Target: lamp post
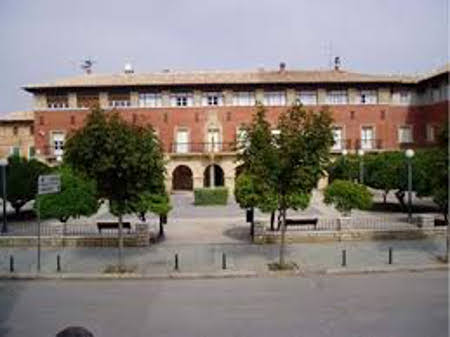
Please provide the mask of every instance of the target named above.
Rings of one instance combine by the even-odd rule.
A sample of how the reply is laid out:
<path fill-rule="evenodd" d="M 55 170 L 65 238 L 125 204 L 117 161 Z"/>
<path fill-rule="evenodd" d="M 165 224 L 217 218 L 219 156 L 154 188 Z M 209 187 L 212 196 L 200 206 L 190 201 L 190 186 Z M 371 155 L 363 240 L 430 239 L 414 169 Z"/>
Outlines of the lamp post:
<path fill-rule="evenodd" d="M 348 151 L 345 149 L 343 149 L 342 152 L 343 159 L 344 169 L 346 169 L 346 156 L 348 155 Z M 346 179 L 351 180 L 351 175 L 350 177 L 349 173 L 347 169 L 346 175 Z"/>
<path fill-rule="evenodd" d="M 405 153 L 406 159 L 407 157 L 408 175 L 408 222 L 412 224 L 412 159 L 414 155 L 414 151 L 411 149 L 407 149 Z"/>
<path fill-rule="evenodd" d="M 359 162 L 359 183 L 362 184 L 364 183 L 364 163 L 363 158 L 364 154 L 364 150 L 360 149 L 359 149 L 357 153 L 360 159 Z"/>
<path fill-rule="evenodd" d="M 6 206 L 7 202 L 6 187 L 6 168 L 8 164 L 8 163 L 7 159 L 3 158 L 4 159 L 0 159 L 0 163 L 2 174 L 2 189 L 3 209 L 3 222 L 2 226 L 1 233 L 7 233 L 7 219 Z"/>

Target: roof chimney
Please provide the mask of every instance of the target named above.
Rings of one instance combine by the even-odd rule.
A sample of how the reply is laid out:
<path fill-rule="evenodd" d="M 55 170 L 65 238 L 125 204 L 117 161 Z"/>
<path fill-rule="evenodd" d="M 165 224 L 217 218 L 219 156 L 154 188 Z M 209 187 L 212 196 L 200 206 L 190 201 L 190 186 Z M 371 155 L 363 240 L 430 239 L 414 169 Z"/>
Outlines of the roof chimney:
<path fill-rule="evenodd" d="M 340 57 L 338 56 L 337 55 L 334 59 L 334 70 L 338 71 L 340 70 L 341 60 L 340 62 Z"/>
<path fill-rule="evenodd" d="M 133 67 L 131 63 L 126 63 L 124 67 L 124 73 L 127 74 L 133 74 L 134 72 L 134 71 Z"/>
<path fill-rule="evenodd" d="M 279 72 L 282 73 L 286 70 L 286 64 L 285 62 L 281 62 L 279 65 Z"/>

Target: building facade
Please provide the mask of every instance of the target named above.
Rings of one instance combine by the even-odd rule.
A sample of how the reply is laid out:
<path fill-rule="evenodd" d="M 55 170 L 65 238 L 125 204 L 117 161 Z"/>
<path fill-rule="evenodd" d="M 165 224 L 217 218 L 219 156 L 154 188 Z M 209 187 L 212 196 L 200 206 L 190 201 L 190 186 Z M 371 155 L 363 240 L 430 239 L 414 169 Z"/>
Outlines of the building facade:
<path fill-rule="evenodd" d="M 18 155 L 30 159 L 35 157 L 34 134 L 34 111 L 21 111 L 19 112 L 12 112 L 0 117 L 0 157 L 3 158 L 13 155 Z"/>
<path fill-rule="evenodd" d="M 233 188 L 237 167 L 235 145 L 243 135 L 243 126 L 251 121 L 256 102 L 262 103 L 267 109 L 267 116 L 276 134 L 276 124 L 279 114 L 291 105 L 300 102 L 309 109 L 321 109 L 326 106 L 331 110 L 334 121 L 333 132 L 335 143 L 332 150 L 335 154 L 359 149 L 370 152 L 431 146 L 435 143 L 439 127 L 448 121 L 448 103 L 450 94 L 448 65 L 427 75 L 421 76 L 410 76 L 370 75 L 344 71 L 339 69 L 314 71 L 288 70 L 283 63 L 276 70 L 236 71 L 175 72 L 168 70 L 150 74 L 138 74 L 128 67 L 124 73 L 109 75 L 88 74 L 47 83 L 24 86 L 25 90 L 34 95 L 34 138 L 37 155 L 49 161 L 61 160 L 64 149 L 64 142 L 71 132 L 82 126 L 85 118 L 92 106 L 97 105 L 104 109 L 117 109 L 124 118 L 133 123 L 151 124 L 158 135 L 168 159 L 167 172 L 167 185 L 169 190 L 189 190 L 214 184 Z"/>

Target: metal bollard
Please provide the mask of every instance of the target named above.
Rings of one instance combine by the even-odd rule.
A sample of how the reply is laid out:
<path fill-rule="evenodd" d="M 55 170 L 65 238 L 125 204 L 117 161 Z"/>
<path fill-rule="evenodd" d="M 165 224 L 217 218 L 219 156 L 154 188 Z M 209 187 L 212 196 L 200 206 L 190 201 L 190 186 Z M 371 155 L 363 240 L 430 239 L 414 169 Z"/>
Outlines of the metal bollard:
<path fill-rule="evenodd" d="M 391 246 L 389 249 L 389 254 L 388 263 L 391 264 L 393 263 L 393 250 Z"/>
<path fill-rule="evenodd" d="M 10 259 L 10 264 L 9 268 L 10 272 L 14 272 L 14 258 L 11 254 Z"/>
<path fill-rule="evenodd" d="M 226 255 L 224 252 L 222 255 L 222 269 L 225 270 L 226 270 Z"/>
<path fill-rule="evenodd" d="M 58 253 L 57 258 L 57 272 L 61 272 L 61 265 L 60 256 Z"/>
<path fill-rule="evenodd" d="M 347 263 L 346 258 L 346 250 L 344 250 L 346 249 L 342 250 L 342 267 L 346 267 Z"/>
<path fill-rule="evenodd" d="M 175 263 L 174 270 L 177 271 L 179 270 L 179 262 L 178 255 L 176 252 L 175 257 Z"/>

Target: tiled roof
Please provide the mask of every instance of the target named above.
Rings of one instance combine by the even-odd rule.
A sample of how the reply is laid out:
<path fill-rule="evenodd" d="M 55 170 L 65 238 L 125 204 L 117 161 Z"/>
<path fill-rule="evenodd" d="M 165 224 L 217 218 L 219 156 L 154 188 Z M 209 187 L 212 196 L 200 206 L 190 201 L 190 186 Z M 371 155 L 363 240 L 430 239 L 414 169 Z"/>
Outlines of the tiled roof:
<path fill-rule="evenodd" d="M 24 121 L 33 121 L 34 119 L 34 112 L 32 111 L 15 111 L 17 112 L 13 112 L 2 114 L 0 116 L 0 122 Z"/>
<path fill-rule="evenodd" d="M 137 73 L 127 74 L 123 73 L 111 74 L 87 74 L 80 76 L 65 78 L 46 83 L 26 85 L 23 89 L 30 91 L 39 89 L 97 87 L 124 86 L 190 85 L 227 84 L 276 84 L 319 83 L 414 83 L 419 79 L 413 76 L 391 75 L 372 75 L 340 70 L 286 70 L 282 71 L 266 70 L 257 70 L 253 71 L 193 71 L 189 72 L 169 71 L 150 73 Z"/>

